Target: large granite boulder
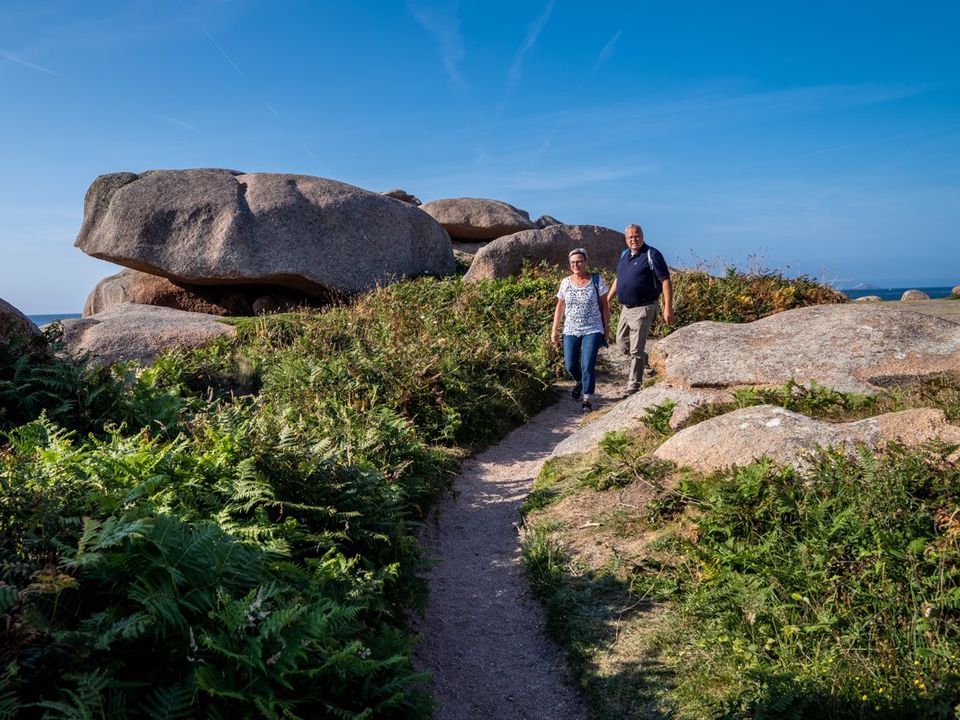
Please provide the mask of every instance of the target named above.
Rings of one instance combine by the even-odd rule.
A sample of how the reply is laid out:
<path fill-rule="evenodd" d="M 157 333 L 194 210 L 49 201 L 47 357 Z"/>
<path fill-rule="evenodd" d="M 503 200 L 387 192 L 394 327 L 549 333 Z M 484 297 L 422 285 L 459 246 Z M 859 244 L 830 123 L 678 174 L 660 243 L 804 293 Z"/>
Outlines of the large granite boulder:
<path fill-rule="evenodd" d="M 811 381 L 842 391 L 872 393 L 881 387 L 910 379 L 960 369 L 960 324 L 899 308 L 889 303 L 851 303 L 807 307 L 782 312 L 751 323 L 737 324 L 704 321 L 683 327 L 659 341 L 650 352 L 650 364 L 667 383 L 692 387 L 780 386 L 790 380 L 805 384 Z"/>
<path fill-rule="evenodd" d="M 151 362 L 159 352 L 175 348 L 192 348 L 204 345 L 218 337 L 235 333 L 235 327 L 224 323 L 215 315 L 187 312 L 170 308 L 126 303 L 89 317 L 63 321 L 63 337 L 65 354 L 73 357 L 88 356 L 93 363 L 108 364 L 122 360 L 136 360 L 145 364 Z"/>
<path fill-rule="evenodd" d="M 557 444 L 552 453 L 553 457 L 587 452 L 597 446 L 607 432 L 629 430 L 639 426 L 647 411 L 670 402 L 674 404 L 669 423 L 671 428 L 676 429 L 683 426 L 696 408 L 704 405 L 730 401 L 734 398 L 729 392 L 715 389 L 697 389 L 673 387 L 660 383 L 644 389 L 613 405 L 610 410 L 570 435 Z"/>
<path fill-rule="evenodd" d="M 862 296 L 854 300 L 854 302 L 882 302 L 882 297 L 875 295 L 868 295 L 866 296 Z"/>
<path fill-rule="evenodd" d="M 960 286 L 956 286 L 954 287 L 953 287 L 951 292 L 952 296 L 956 298 L 960 298 Z"/>
<path fill-rule="evenodd" d="M 83 310 L 83 317 L 94 315 L 124 303 L 161 306 L 191 312 L 227 316 L 247 316 L 290 309 L 314 303 L 314 301 L 287 289 L 260 285 L 186 285 L 175 283 L 169 279 L 129 269 L 125 269 L 100 281 L 88 297 Z"/>
<path fill-rule="evenodd" d="M 780 464 L 789 464 L 799 468 L 805 467 L 816 447 L 832 447 L 853 453 L 859 444 L 875 450 L 890 442 L 913 447 L 936 439 L 951 444 L 960 443 L 960 427 L 949 424 L 942 410 L 925 408 L 895 412 L 849 423 L 831 423 L 818 420 L 775 406 L 764 405 L 740 409 L 705 421 L 682 430 L 670 438 L 654 451 L 653 456 L 705 472 L 746 464 L 765 456 Z"/>
<path fill-rule="evenodd" d="M 568 267 L 568 252 L 574 248 L 583 247 L 588 251 L 590 269 L 615 271 L 621 253 L 625 248 L 623 234 L 609 228 L 593 225 L 553 225 L 541 229 L 527 230 L 498 238 L 478 250 L 464 279 L 473 280 L 507 277 L 518 274 L 525 259 L 535 265 L 543 261 L 564 268 Z"/>
<path fill-rule="evenodd" d="M 929 300 L 930 298 L 928 294 L 920 290 L 914 289 L 908 289 L 901 295 L 901 301 L 916 301 Z"/>
<path fill-rule="evenodd" d="M 75 245 L 92 256 L 186 284 L 260 284 L 282 286 L 315 296 L 357 293 L 408 275 L 454 273 L 455 263 L 448 235 L 438 223 L 414 206 L 338 181 L 302 175 L 257 173 L 242 174 L 227 170 L 197 169 L 114 174 L 97 177 L 86 194 L 83 223 Z"/>
<path fill-rule="evenodd" d="M 6 345 L 13 337 L 34 337 L 40 334 L 39 328 L 28 317 L 15 307 L 0 298 L 0 345 Z"/>
<path fill-rule="evenodd" d="M 428 214 L 441 224 L 454 241 L 488 241 L 523 230 L 536 228 L 527 212 L 501 201 L 477 198 L 454 198 L 436 200 L 424 204 L 419 208 Z"/>

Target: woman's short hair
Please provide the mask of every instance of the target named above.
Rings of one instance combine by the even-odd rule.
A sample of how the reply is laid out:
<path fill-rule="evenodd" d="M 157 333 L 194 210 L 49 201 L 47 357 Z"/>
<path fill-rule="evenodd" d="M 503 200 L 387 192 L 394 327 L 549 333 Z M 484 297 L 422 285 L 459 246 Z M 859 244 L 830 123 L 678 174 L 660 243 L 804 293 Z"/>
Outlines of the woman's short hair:
<path fill-rule="evenodd" d="M 584 259 L 588 259 L 588 254 L 586 248 L 580 247 L 569 251 L 568 255 L 568 259 L 574 255 L 577 254 L 583 255 Z"/>

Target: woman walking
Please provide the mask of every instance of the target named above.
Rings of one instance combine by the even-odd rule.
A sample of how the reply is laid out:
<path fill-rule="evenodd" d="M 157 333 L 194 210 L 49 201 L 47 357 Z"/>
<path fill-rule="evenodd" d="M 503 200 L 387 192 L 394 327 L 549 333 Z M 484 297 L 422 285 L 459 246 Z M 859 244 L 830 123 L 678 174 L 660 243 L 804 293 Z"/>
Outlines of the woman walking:
<path fill-rule="evenodd" d="M 563 319 L 562 336 L 565 368 L 576 383 L 571 396 L 576 400 L 582 398 L 581 408 L 587 412 L 593 408 L 591 402 L 595 389 L 595 364 L 598 350 L 606 341 L 610 313 L 607 297 L 607 285 L 598 273 L 591 274 L 587 270 L 587 251 L 583 248 L 576 248 L 568 254 L 571 274 L 562 280 L 558 293 L 551 334 L 551 340 L 555 346 L 560 344 L 559 327 Z"/>

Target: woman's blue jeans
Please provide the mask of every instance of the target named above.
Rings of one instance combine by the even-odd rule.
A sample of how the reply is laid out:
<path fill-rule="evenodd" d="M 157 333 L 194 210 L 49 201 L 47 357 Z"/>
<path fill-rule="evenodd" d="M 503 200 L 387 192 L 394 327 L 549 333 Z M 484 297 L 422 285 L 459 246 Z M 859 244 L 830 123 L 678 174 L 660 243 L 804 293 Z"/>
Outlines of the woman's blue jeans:
<path fill-rule="evenodd" d="M 602 333 L 594 333 L 585 336 L 563 335 L 564 364 L 567 371 L 576 382 L 582 385 L 582 390 L 585 395 L 593 395 L 595 388 L 595 369 L 597 353 L 602 344 L 604 337 Z"/>

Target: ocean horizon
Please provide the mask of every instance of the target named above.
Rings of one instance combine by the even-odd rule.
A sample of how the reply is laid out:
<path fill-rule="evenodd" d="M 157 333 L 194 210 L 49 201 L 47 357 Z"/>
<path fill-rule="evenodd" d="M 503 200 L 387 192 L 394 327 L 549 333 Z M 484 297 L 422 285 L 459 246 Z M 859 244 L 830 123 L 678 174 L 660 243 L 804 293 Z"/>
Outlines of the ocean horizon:
<path fill-rule="evenodd" d="M 39 314 L 26 315 L 29 319 L 39 326 L 45 325 L 59 320 L 80 318 L 82 313 L 76 312 L 74 313 L 61 313 Z"/>
<path fill-rule="evenodd" d="M 928 287 L 915 287 L 881 288 L 851 289 L 840 289 L 851 300 L 866 296 L 878 296 L 884 300 L 900 300 L 902 294 L 908 290 L 919 290 L 925 293 L 932 299 L 936 299 L 949 298 L 952 293 L 952 287 L 948 286 Z"/>

